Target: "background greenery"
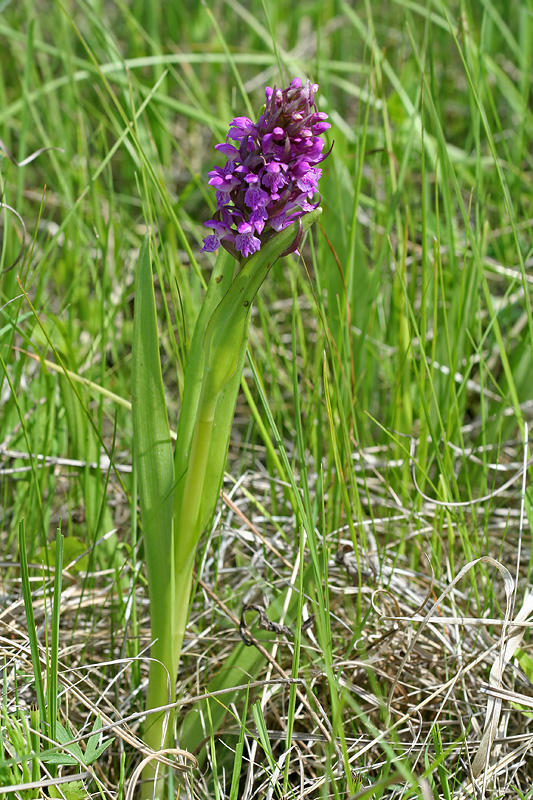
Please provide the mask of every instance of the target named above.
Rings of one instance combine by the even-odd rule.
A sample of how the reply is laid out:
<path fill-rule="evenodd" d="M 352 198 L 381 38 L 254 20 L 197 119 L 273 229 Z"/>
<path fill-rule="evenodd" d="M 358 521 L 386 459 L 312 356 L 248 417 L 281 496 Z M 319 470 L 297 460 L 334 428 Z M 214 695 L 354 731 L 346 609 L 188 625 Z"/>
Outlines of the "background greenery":
<path fill-rule="evenodd" d="M 330 115 L 333 146 L 321 183 L 323 213 L 299 259 L 292 256 L 277 263 L 256 304 L 248 365 L 231 441 L 225 503 L 199 558 L 197 591 L 183 669 L 184 727 L 179 743 L 197 754 L 202 766 L 189 777 L 198 796 L 348 797 L 373 785 L 373 797 L 448 796 L 468 781 L 467 753 L 475 753 L 483 729 L 486 697 L 477 693 L 495 656 L 478 657 L 499 639 L 505 607 L 503 584 L 491 565 L 479 562 L 439 605 L 439 613 L 488 621 L 485 626 L 432 625 L 423 655 L 420 643 L 396 690 L 392 684 L 417 623 L 399 623 L 387 641 L 384 612 L 408 617 L 430 605 L 468 561 L 490 554 L 518 577 L 517 607 L 531 574 L 531 547 L 520 520 L 521 498 L 529 514 L 527 487 L 520 474 L 525 427 L 531 415 L 533 214 L 532 107 L 533 3 L 529 0 L 437 0 L 382 2 L 175 2 L 4 2 L 0 2 L 1 255 L 0 536 L 4 679 L 0 783 L 22 782 L 21 745 L 13 746 L 15 722 L 24 733 L 33 680 L 20 582 L 18 526 L 22 517 L 43 670 L 50 685 L 49 639 L 57 526 L 65 534 L 63 597 L 51 616 L 61 623 L 59 660 L 60 714 L 82 738 L 100 712 L 114 722 L 141 709 L 147 664 L 132 660 L 148 647 L 148 623 L 131 449 L 130 383 L 134 269 L 145 230 L 154 231 L 163 369 L 172 429 L 178 417 L 187 349 L 213 259 L 199 250 L 215 201 L 206 179 L 232 116 L 258 114 L 266 86 L 308 76 L 320 84 L 319 107 Z M 265 655 L 240 643 L 235 620 L 248 602 L 259 602 L 296 632 L 294 646 L 251 628 L 286 674 L 303 679 L 308 708 L 287 684 L 222 695 L 224 705 L 193 700 L 205 691 L 272 677 Z M 135 746 L 114 729 L 115 738 L 79 791 L 123 792 L 139 758 Z M 531 764 L 518 749 L 510 772 L 489 771 L 487 779 L 500 796 L 530 796 Z M 515 708 L 510 718 L 506 754 L 530 737 L 530 717 Z M 531 672 L 526 647 L 505 684 L 527 695 Z M 394 731 L 393 722 L 455 675 L 454 686 Z M 71 681 L 83 673 L 85 708 L 76 707 Z M 6 205 L 20 213 L 27 231 L 23 258 L 11 268 L 21 249 L 21 223 Z M 316 613 L 316 638 L 300 631 L 302 619 Z M 332 726 L 330 743 L 312 713 Z M 396 693 L 391 717 L 384 707 L 390 690 Z M 34 763 L 36 777 L 45 778 L 45 763 Z M 20 167 L 35 150 L 53 147 Z M 293 724 L 310 739 L 293 738 Z M 137 732 L 138 719 L 119 730 Z"/>

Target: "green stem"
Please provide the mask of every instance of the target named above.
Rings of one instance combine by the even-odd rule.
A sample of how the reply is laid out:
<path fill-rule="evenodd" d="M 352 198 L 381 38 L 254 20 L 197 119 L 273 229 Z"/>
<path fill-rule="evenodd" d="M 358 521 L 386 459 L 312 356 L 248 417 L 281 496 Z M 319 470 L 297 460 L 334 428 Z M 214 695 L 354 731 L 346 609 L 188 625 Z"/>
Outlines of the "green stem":
<path fill-rule="evenodd" d="M 174 552 L 168 555 L 176 569 L 172 571 L 167 600 L 163 608 L 159 607 L 151 622 L 154 642 L 152 646 L 146 709 L 152 709 L 175 702 L 176 696 L 175 684 L 188 615 L 196 546 L 203 529 L 203 522 L 199 517 L 206 475 L 217 398 L 205 388 L 209 382 L 205 379 L 194 428 L 191 451 L 181 506 L 174 509 Z M 151 715 L 147 718 L 144 737 L 144 742 L 156 751 L 171 746 L 173 739 L 173 726 L 175 711 L 171 708 L 165 737 L 163 731 L 165 712 Z M 156 763 L 152 762 L 143 769 L 141 796 L 142 800 L 151 800 L 152 796 L 161 797 L 165 787 L 165 770 L 160 768 L 154 794 L 154 786 Z"/>
<path fill-rule="evenodd" d="M 175 562 L 177 571 L 181 568 L 181 564 L 194 556 L 198 540 L 202 533 L 205 521 L 199 518 L 209 460 L 209 454 L 214 421 L 215 411 L 219 393 L 211 393 L 208 388 L 208 382 L 204 376 L 204 381 L 193 433 L 190 458 L 185 480 L 185 487 L 179 505 L 174 508 L 176 550 L 175 551 Z"/>
<path fill-rule="evenodd" d="M 176 679 L 187 620 L 194 562 L 194 554 L 173 577 L 168 595 L 168 601 L 163 608 L 159 608 L 151 621 L 152 636 L 155 641 L 152 646 L 146 706 L 148 710 L 174 703 L 176 699 Z M 145 725 L 144 740 L 147 745 L 156 751 L 172 746 L 174 725 L 175 709 L 170 709 L 165 737 L 163 737 L 163 729 L 165 718 L 165 712 L 148 715 Z M 144 768 L 142 775 L 143 782 L 141 790 L 141 800 L 152 800 L 156 764 L 154 760 Z M 165 769 L 160 767 L 155 794 L 156 798 L 162 796 L 164 788 Z"/>

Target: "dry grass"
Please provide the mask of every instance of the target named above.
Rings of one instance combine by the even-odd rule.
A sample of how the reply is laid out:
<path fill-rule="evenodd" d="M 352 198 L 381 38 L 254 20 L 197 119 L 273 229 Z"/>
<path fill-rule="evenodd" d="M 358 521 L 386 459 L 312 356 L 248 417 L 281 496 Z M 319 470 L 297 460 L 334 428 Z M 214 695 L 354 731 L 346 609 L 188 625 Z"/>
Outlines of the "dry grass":
<path fill-rule="evenodd" d="M 359 455 L 359 475 L 365 480 L 371 505 L 365 530 L 367 546 L 356 559 L 346 530 L 327 532 L 330 615 L 335 674 L 344 692 L 342 712 L 350 765 L 361 786 L 371 786 L 388 758 L 392 765 L 408 756 L 418 775 L 445 750 L 444 765 L 454 798 L 479 797 L 480 787 L 490 787 L 491 796 L 516 797 L 518 788 L 526 796 L 529 784 L 528 750 L 533 742 L 531 714 L 516 705 L 533 707 L 532 684 L 515 659 L 506 664 L 501 683 L 488 680 L 491 667 L 500 660 L 504 640 L 518 630 L 509 626 L 505 581 L 516 614 L 523 600 L 524 568 L 515 584 L 516 554 L 528 555 L 521 546 L 523 518 L 522 455 L 519 443 L 508 442 L 501 448 L 509 462 L 495 472 L 497 500 L 484 524 L 491 552 L 499 552 L 498 560 L 479 558 L 456 575 L 448 562 L 448 578 L 435 579 L 429 554 L 438 514 L 445 513 L 444 529 L 456 526 L 455 510 L 423 499 L 416 510 L 403 507 L 388 483 L 386 453 L 378 447 Z M 290 628 L 274 636 L 256 625 L 259 613 L 240 614 L 249 603 L 263 606 L 267 617 L 270 603 L 288 589 L 297 592 L 294 519 L 277 517 L 274 525 L 265 504 L 274 484 L 253 464 L 235 484 L 226 486 L 222 507 L 207 541 L 197 576 L 198 584 L 180 669 L 178 705 L 182 713 L 200 706 L 207 684 L 244 636 L 261 652 L 263 667 L 249 686 L 250 701 L 260 704 L 277 770 L 270 771 L 252 716 L 247 721 L 240 798 L 274 797 L 287 758 L 285 745 L 295 619 L 280 619 Z M 131 765 L 147 754 L 139 736 L 146 679 L 150 628 L 146 589 L 139 581 L 140 563 L 128 560 L 120 577 L 109 570 L 86 575 L 73 565 L 65 566 L 61 611 L 60 685 L 62 711 L 73 730 L 73 741 L 86 741 L 97 715 L 116 739 L 96 766 L 86 768 L 106 797 L 115 797 L 121 781 L 120 765 L 123 752 Z M 331 737 L 331 707 L 308 601 L 304 597 L 300 675 L 290 754 L 289 781 L 297 798 L 318 797 L 327 773 L 327 744 Z M 17 565 L 7 559 L 2 564 L 1 648 L 7 713 L 34 703 L 31 657 Z M 215 772 L 209 748 L 179 758 L 183 790 L 197 797 L 209 797 Z M 50 600 L 45 570 L 33 569 L 34 611 L 44 670 Z M 488 699 L 505 697 L 493 745 L 476 780 L 471 767 L 482 740 Z M 231 752 L 241 731 L 237 708 L 230 707 L 223 727 L 215 736 Z M 127 655 L 128 633 L 134 601 L 140 622 L 139 663 Z M 421 557 L 415 569 L 401 548 L 409 539 L 417 541 Z M 473 587 L 483 599 L 486 582 L 491 583 L 492 607 L 479 607 Z M 392 767 L 391 786 L 382 796 L 394 798 L 401 774 Z M 467 505 L 461 525 L 478 524 Z M 342 782 L 342 759 L 328 765 Z M 57 463 L 55 469 L 68 481 L 71 467 Z M 142 678 L 134 692 L 134 671 L 140 666 Z M 277 506 L 282 507 L 284 487 L 278 484 Z M 117 592 L 121 592 L 122 615 L 117 615 Z M 202 769 L 194 769 L 195 756 L 201 757 Z M 223 704 L 228 690 L 214 695 Z M 209 722 L 205 721 L 207 746 Z"/>

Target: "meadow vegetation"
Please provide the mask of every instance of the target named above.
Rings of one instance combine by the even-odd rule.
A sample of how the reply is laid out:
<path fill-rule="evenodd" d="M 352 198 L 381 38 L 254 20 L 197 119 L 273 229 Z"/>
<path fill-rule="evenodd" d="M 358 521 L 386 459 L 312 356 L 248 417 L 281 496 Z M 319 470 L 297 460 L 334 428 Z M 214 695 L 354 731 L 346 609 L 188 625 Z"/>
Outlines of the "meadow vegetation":
<path fill-rule="evenodd" d="M 138 482 L 132 451 L 131 385 L 135 271 L 143 236 L 151 232 L 163 375 L 170 426 L 176 428 L 190 341 L 215 255 L 200 250 L 215 204 L 206 173 L 224 160 L 213 150 L 236 115 L 258 116 L 266 85 L 286 85 L 296 76 L 319 83 L 318 106 L 332 122 L 320 186 L 322 212 L 300 251 L 278 261 L 257 297 L 220 503 L 197 552 L 190 615 L 177 681 L 177 754 L 169 797 L 222 798 L 532 798 L 533 664 L 529 643 L 533 505 L 528 434 L 533 408 L 533 147 L 533 0 L 310 0 L 306 3 L 224 0 L 153 3 L 117 0 L 0 0 L 0 670 L 0 793 L 12 797 L 131 798 L 140 778 L 150 627 Z"/>

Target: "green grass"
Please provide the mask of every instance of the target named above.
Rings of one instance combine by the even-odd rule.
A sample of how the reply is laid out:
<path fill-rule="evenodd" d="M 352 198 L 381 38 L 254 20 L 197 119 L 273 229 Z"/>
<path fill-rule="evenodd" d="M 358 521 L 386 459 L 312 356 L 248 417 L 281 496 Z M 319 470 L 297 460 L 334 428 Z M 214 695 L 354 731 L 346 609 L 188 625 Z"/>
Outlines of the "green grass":
<path fill-rule="evenodd" d="M 206 179 L 232 116 L 258 113 L 266 87 L 297 75 L 320 83 L 319 106 L 331 116 L 333 153 L 323 165 L 321 216 L 302 252 L 278 262 L 258 295 L 228 461 L 224 503 L 197 556 L 195 592 L 177 687 L 179 746 L 197 757 L 175 771 L 175 786 L 188 780 L 199 797 L 290 797 L 449 798 L 468 782 L 468 758 L 473 759 L 483 731 L 487 696 L 479 691 L 497 654 L 506 605 L 503 579 L 489 562 L 477 562 L 456 585 L 449 585 L 465 564 L 488 554 L 517 575 L 516 612 L 531 578 L 529 467 L 522 492 L 523 433 L 532 413 L 533 117 L 531 102 L 532 0 L 344 2 L 141 2 L 42 2 L 0 3 L 0 139 L 19 164 L 42 147 L 53 147 L 22 167 L 0 158 L 0 403 L 0 597 L 0 668 L 4 676 L 0 732 L 0 787 L 65 778 L 73 799 L 100 790 L 124 797 L 143 754 L 139 738 L 148 667 L 149 621 L 132 447 L 131 391 L 135 264 L 146 229 L 153 231 L 163 375 L 171 429 L 176 429 L 189 344 L 213 259 L 199 250 L 215 201 Z M 511 717 L 484 779 L 493 796 L 528 796 L 533 772 L 518 750 L 532 735 L 529 715 L 507 703 Z M 62 766 L 45 754 L 62 732 L 72 732 L 84 757 L 97 720 L 112 727 L 113 743 L 88 767 L 71 744 Z M 262 603 L 270 619 L 290 625 L 292 639 L 251 626 L 261 649 L 242 644 L 238 627 L 243 605 Z M 516 666 L 504 671 L 505 688 L 531 694 L 527 633 Z M 411 652 L 411 641 L 426 613 L 449 586 Z M 6 206 L 20 214 L 27 231 L 23 258 L 10 270 L 21 249 L 21 222 Z M 496 764 L 507 756 L 512 767 L 506 774 Z M 20 790 L 28 799 L 45 788 Z"/>

